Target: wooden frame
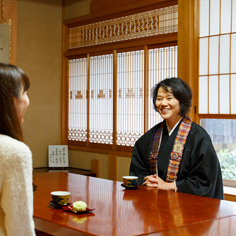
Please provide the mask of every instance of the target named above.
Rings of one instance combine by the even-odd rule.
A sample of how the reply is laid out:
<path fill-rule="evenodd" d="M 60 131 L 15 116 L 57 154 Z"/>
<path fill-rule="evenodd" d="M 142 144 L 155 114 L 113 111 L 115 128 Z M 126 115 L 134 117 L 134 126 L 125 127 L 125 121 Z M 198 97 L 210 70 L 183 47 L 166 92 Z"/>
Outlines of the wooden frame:
<path fill-rule="evenodd" d="M 193 94 L 192 103 L 192 108 L 190 114 L 191 119 L 197 123 L 198 123 L 198 118 L 197 114 L 198 108 L 198 50 L 197 52 L 198 46 L 197 37 L 198 33 L 197 28 L 198 30 L 198 13 L 196 12 L 197 6 L 197 0 L 179 0 L 178 3 L 179 14 L 178 17 L 178 77 L 186 81 L 192 89 Z"/>

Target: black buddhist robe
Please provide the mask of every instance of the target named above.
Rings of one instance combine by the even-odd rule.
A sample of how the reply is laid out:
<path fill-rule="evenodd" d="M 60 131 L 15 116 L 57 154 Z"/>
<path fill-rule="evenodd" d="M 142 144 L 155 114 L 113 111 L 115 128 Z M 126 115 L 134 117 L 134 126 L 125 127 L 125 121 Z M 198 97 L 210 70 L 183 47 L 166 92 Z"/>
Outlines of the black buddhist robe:
<path fill-rule="evenodd" d="M 177 177 L 176 185 L 179 192 L 192 194 L 220 199 L 224 199 L 222 177 L 220 166 L 217 155 L 212 144 L 212 142 L 207 132 L 200 126 L 193 122 L 185 144 L 184 150 Z M 157 124 L 137 140 L 134 147 L 130 168 L 130 175 L 134 175 L 138 176 L 138 184 L 141 185 L 144 181 L 144 177 L 150 175 L 150 167 L 149 158 L 152 147 L 153 139 L 157 129 L 160 124 Z M 171 152 L 180 124 L 175 129 L 169 137 L 166 125 L 164 123 L 162 138 L 158 158 L 158 176 L 164 180 L 165 180 Z"/>

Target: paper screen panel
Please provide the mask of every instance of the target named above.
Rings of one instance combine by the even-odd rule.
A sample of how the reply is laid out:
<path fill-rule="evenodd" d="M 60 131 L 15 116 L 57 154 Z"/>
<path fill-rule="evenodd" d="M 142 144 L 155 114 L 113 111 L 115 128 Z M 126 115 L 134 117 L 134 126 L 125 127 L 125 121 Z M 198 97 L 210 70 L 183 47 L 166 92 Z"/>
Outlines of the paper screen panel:
<path fill-rule="evenodd" d="M 221 0 L 221 34 L 227 33 L 231 32 L 231 0 Z M 211 4 L 214 4 L 214 0 L 213 3 Z"/>
<path fill-rule="evenodd" d="M 199 0 L 200 8 L 200 26 L 199 49 L 199 114 L 232 114 L 233 108 L 232 91 L 236 91 L 235 83 L 231 83 L 231 78 L 236 72 L 236 58 L 235 54 L 236 46 L 235 26 L 236 12 L 235 8 L 236 4 L 236 0 Z M 216 85 L 213 80 L 218 81 Z"/>
<path fill-rule="evenodd" d="M 229 114 L 230 112 L 229 93 L 229 89 L 230 91 L 229 84 L 229 75 L 221 75 L 220 78 L 220 114 Z"/>
<path fill-rule="evenodd" d="M 231 73 L 236 73 L 236 33 L 234 34 L 232 34 L 231 37 Z"/>
<path fill-rule="evenodd" d="M 218 68 L 219 62 L 218 64 L 219 56 L 219 36 L 213 36 L 215 37 L 210 37 L 209 47 L 209 74 L 218 74 Z M 207 66 L 207 63 L 206 64 Z"/>
<path fill-rule="evenodd" d="M 68 107 L 69 111 L 68 118 L 68 140 L 77 141 L 81 141 L 85 142 L 87 139 L 87 99 L 86 95 L 87 91 L 87 58 L 80 58 L 82 59 L 69 60 L 69 96 L 68 100 L 69 102 Z"/>
<path fill-rule="evenodd" d="M 229 67 L 230 51 L 230 35 L 228 34 L 226 35 L 222 35 L 220 38 L 220 73 L 229 73 Z"/>
<path fill-rule="evenodd" d="M 96 143 L 109 144 L 113 144 L 113 57 L 112 53 L 107 55 L 95 56 L 90 58 L 90 101 L 89 136 L 89 142 Z"/>
<path fill-rule="evenodd" d="M 232 32 L 236 32 L 236 0 L 232 0 Z"/>
<path fill-rule="evenodd" d="M 199 113 L 202 114 L 207 114 L 208 112 L 208 78 L 207 76 L 203 76 L 199 78 L 199 91 L 201 91 L 200 95 L 199 96 Z"/>
<path fill-rule="evenodd" d="M 236 89 L 235 91 L 236 85 L 236 74 L 232 74 L 234 75 L 231 75 L 231 112 L 232 114 L 236 114 L 236 101 L 235 103 L 236 99 Z"/>
<path fill-rule="evenodd" d="M 213 114 L 217 114 L 218 112 L 218 76 L 209 76 L 209 113 Z"/>
<path fill-rule="evenodd" d="M 210 4 L 210 35 L 215 35 L 219 34 L 219 22 L 220 6 L 220 0 L 214 0 L 214 3 L 212 4 Z"/>
<path fill-rule="evenodd" d="M 149 83 L 148 104 L 148 129 L 149 129 L 158 123 L 162 120 L 161 116 L 154 109 L 154 107 L 152 99 L 152 95 L 153 87 L 162 80 L 169 77 L 176 77 L 177 75 L 177 46 L 174 46 L 170 47 L 160 48 L 154 49 L 150 49 L 149 52 Z"/>
<path fill-rule="evenodd" d="M 199 58 L 200 56 L 199 65 L 199 75 L 204 75 L 208 74 L 208 38 L 200 38 L 199 47 Z"/>
<path fill-rule="evenodd" d="M 117 145 L 128 146 L 133 146 L 135 142 L 144 132 L 144 90 L 143 92 L 144 84 L 144 50 L 139 50 L 141 51 L 136 51 L 120 53 L 117 54 Z"/>
<path fill-rule="evenodd" d="M 199 0 L 200 12 L 200 37 L 203 37 L 208 35 L 209 33 L 209 0 Z"/>

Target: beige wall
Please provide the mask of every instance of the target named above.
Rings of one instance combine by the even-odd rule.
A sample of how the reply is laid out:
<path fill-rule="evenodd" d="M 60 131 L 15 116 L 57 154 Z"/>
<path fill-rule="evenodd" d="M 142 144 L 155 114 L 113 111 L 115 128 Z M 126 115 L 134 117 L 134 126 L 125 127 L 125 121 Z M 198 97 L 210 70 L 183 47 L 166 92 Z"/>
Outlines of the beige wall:
<path fill-rule="evenodd" d="M 49 144 L 60 144 L 61 140 L 61 75 L 62 41 L 62 0 L 18 0 L 17 51 L 17 65 L 23 69 L 29 77 L 31 81 L 31 86 L 28 94 L 31 103 L 26 113 L 23 125 L 25 140 L 32 151 L 34 167 L 46 167 L 48 162 L 47 157 L 47 148 Z"/>
<path fill-rule="evenodd" d="M 70 160 L 69 158 L 70 163 L 69 163 L 71 167 L 85 169 L 91 170 L 92 168 L 91 164 L 93 159 L 96 160 L 100 160 L 100 177 L 103 178 L 107 179 L 109 178 L 108 173 L 108 155 L 105 154 L 93 153 L 79 151 L 71 150 L 69 152 Z"/>
<path fill-rule="evenodd" d="M 62 42 L 62 0 L 18 0 L 18 4 L 17 63 L 27 74 L 31 81 L 31 86 L 29 91 L 30 105 L 26 113 L 23 126 L 25 139 L 33 154 L 34 167 L 48 167 L 47 151 L 48 145 L 54 145 L 61 144 L 61 78 Z M 91 169 L 91 160 L 100 160 L 100 168 L 101 178 L 109 178 L 109 162 L 108 155 L 95 153 L 90 153 L 72 150 L 69 150 L 69 166 L 84 169 Z M 64 10 L 65 19 L 71 19 L 82 15 L 89 14 L 90 4 L 91 0 L 65 0 L 65 12 Z M 117 157 L 117 180 L 122 181 L 122 175 L 128 175 L 128 172 L 131 158 L 125 157 Z"/>

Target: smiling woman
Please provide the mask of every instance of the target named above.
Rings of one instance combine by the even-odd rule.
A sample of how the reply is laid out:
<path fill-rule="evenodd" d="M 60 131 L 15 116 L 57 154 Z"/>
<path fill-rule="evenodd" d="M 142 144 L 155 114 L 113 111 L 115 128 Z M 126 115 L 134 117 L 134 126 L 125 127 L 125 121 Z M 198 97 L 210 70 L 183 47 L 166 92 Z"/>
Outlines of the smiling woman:
<path fill-rule="evenodd" d="M 221 170 L 218 159 L 210 138 L 206 131 L 201 127 L 192 121 L 187 115 L 191 106 L 192 92 L 188 85 L 182 80 L 178 78 L 168 78 L 155 85 L 153 92 L 153 102 L 155 109 L 162 117 L 164 121 L 154 126 L 137 141 L 134 147 L 130 169 L 130 175 L 134 175 L 138 176 L 138 183 L 150 187 L 154 187 L 166 190 L 172 190 L 209 197 L 223 199 L 223 190 Z"/>

